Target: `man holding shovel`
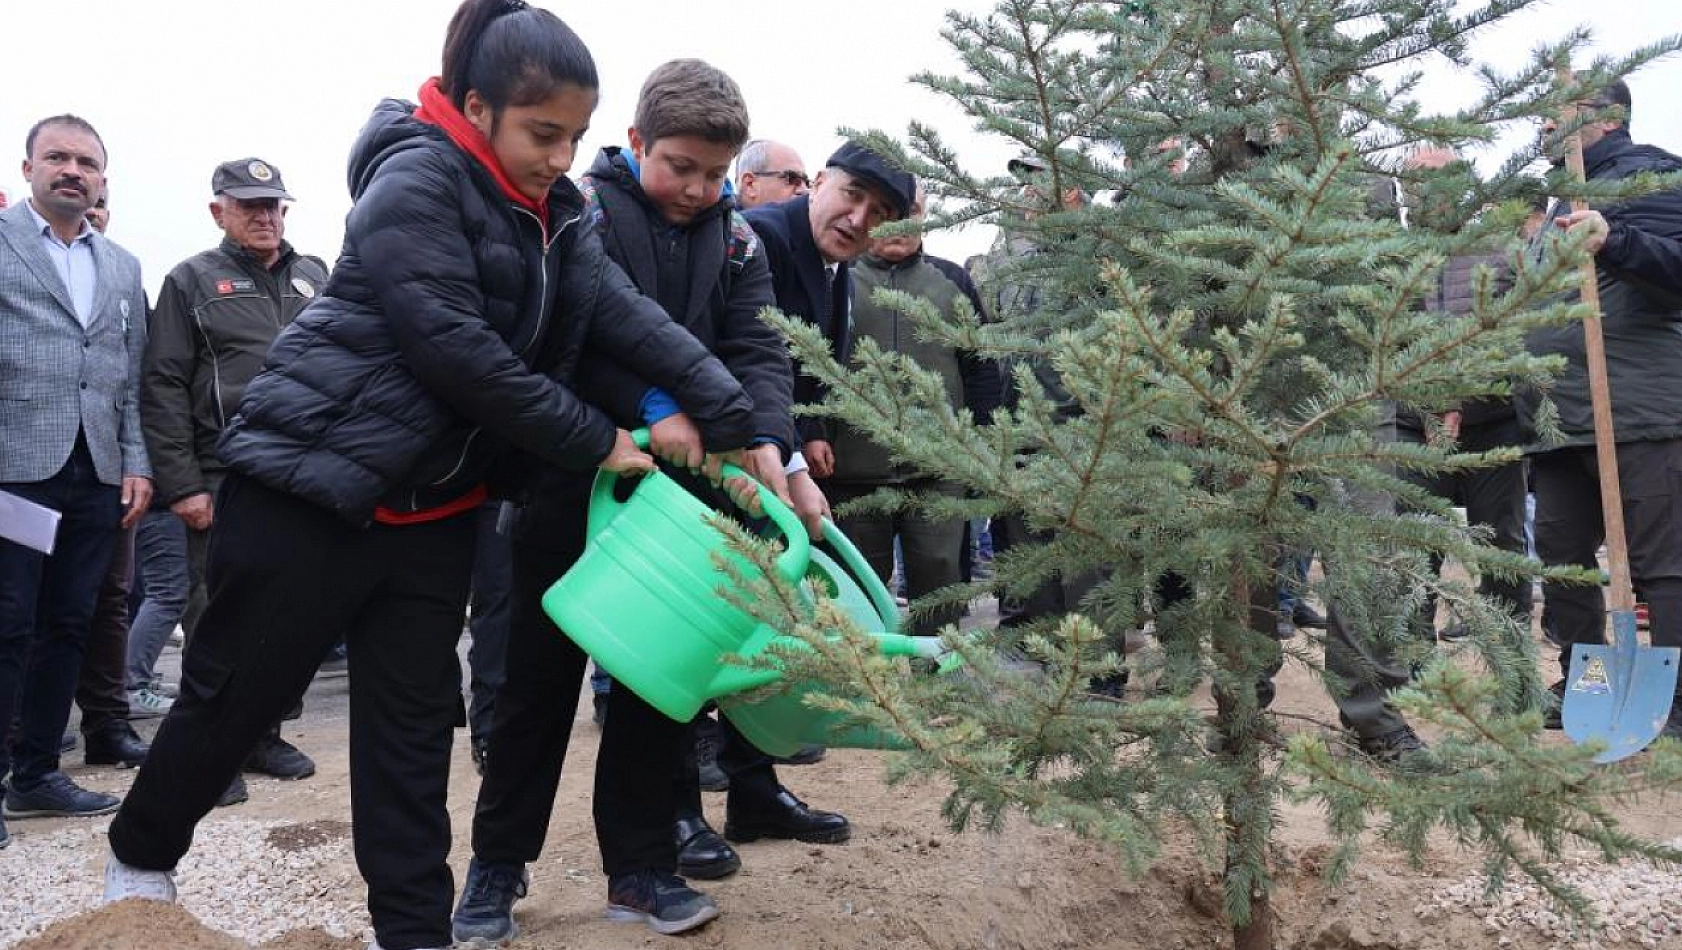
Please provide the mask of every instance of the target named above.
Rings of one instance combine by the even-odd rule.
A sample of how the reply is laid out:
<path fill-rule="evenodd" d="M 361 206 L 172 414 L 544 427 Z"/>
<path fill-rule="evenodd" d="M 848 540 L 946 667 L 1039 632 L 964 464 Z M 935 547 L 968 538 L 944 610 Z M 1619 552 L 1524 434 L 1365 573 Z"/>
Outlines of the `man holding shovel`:
<path fill-rule="evenodd" d="M 1653 645 L 1682 647 L 1682 190 L 1668 190 L 1589 210 L 1551 212 L 1555 234 L 1587 231 L 1586 246 L 1595 261 L 1630 571 L 1649 605 Z M 1533 488 L 1537 496 L 1536 543 L 1543 563 L 1597 569 L 1597 551 L 1606 539 L 1595 447 L 1590 382 L 1582 322 L 1535 331 L 1527 342 L 1532 353 L 1567 359 L 1550 395 L 1558 409 L 1563 443 L 1537 447 L 1531 456 Z M 1655 147 L 1633 143 L 1628 128 L 1632 98 L 1621 79 L 1579 105 L 1584 121 L 1579 130 L 1587 176 L 1590 181 L 1624 179 L 1644 172 L 1665 173 L 1682 170 L 1682 159 Z M 1559 634 L 1562 670 L 1568 672 L 1574 644 L 1603 644 L 1606 607 L 1599 588 L 1546 582 L 1544 623 Z M 1556 164 L 1565 161 L 1559 126 L 1551 122 L 1543 127 L 1549 154 Z M 1675 704 L 1662 734 L 1682 738 L 1682 704 Z M 1528 423 L 1537 405 L 1534 395 L 1520 401 L 1520 410 Z M 1548 713 L 1548 728 L 1561 728 L 1558 704 Z M 1563 702 L 1565 679 L 1550 688 Z"/>

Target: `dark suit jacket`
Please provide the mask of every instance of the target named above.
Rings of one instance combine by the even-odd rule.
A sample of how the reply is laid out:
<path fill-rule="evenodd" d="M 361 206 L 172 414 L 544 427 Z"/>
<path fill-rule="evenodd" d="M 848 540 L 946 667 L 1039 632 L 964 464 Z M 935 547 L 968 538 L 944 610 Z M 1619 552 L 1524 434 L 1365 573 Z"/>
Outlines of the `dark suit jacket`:
<path fill-rule="evenodd" d="M 777 306 L 786 314 L 808 320 L 823 331 L 837 360 L 845 363 L 850 354 L 852 338 L 850 314 L 851 276 L 848 263 L 837 264 L 834 286 L 830 286 L 823 259 L 812 236 L 807 195 L 786 202 L 752 209 L 744 213 L 760 239 L 770 266 Z M 834 441 L 834 420 L 803 415 L 796 422 L 801 441 Z M 798 406 L 822 402 L 827 389 L 810 375 L 801 372 L 795 380 L 794 403 Z"/>

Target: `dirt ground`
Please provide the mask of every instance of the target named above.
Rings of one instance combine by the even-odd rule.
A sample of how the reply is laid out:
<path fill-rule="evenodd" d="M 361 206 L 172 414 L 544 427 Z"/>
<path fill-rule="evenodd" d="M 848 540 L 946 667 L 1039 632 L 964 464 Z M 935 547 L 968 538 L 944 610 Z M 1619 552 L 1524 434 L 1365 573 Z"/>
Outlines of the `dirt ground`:
<path fill-rule="evenodd" d="M 732 950 L 1171 950 L 1230 946 L 1213 877 L 1187 845 L 1176 845 L 1144 878 L 1128 879 L 1115 856 L 1060 830 L 1013 820 L 1001 834 L 949 832 L 939 815 L 944 785 L 886 786 L 882 754 L 834 749 L 820 764 L 782 770 L 785 783 L 815 806 L 845 812 L 856 829 L 851 843 L 835 846 L 761 842 L 741 847 L 744 869 L 730 880 L 700 885 L 720 901 L 723 916 L 694 935 L 672 939 L 602 919 L 606 885 L 596 862 L 589 803 L 596 733 L 583 702 L 545 856 L 531 867 L 531 896 L 517 906 L 521 949 L 686 947 Z M 1321 950 L 1452 950 L 1483 947 L 1539 950 L 1555 943 L 1533 928 L 1486 923 L 1471 911 L 1422 913 L 1425 898 L 1476 873 L 1478 858 L 1443 846 L 1433 851 L 1423 872 L 1410 871 L 1397 856 L 1373 848 L 1345 886 L 1332 890 L 1320 878 L 1327 842 L 1317 813 L 1283 805 L 1276 903 L 1282 946 Z M 215 812 L 210 821 L 237 819 L 278 822 L 268 839 L 277 849 L 330 847 L 335 874 L 360 896 L 349 847 L 344 701 L 348 685 L 342 680 L 316 683 L 304 719 L 287 730 L 290 738 L 317 758 L 319 774 L 300 783 L 254 782 L 249 804 Z M 186 908 L 128 902 L 74 916 L 15 946 L 20 950 L 229 950 L 250 945 L 199 925 Z M 458 742 L 450 808 L 457 836 L 452 863 L 460 879 L 470 854 L 467 838 L 476 783 L 463 731 Z M 1329 722 L 1335 714 L 1308 671 L 1292 665 L 1280 677 L 1280 710 Z M 1654 840 L 1682 834 L 1667 802 L 1639 802 L 1622 810 L 1629 829 Z M 296 931 L 261 945 L 272 950 L 360 950 L 369 936 L 352 928 L 348 936 L 332 937 L 318 929 Z M 126 774 L 76 768 L 71 772 L 100 788 L 125 787 Z M 14 834 L 45 834 L 72 821 L 12 822 Z M 91 872 L 103 857 L 103 836 L 81 837 Z M 708 795 L 707 809 L 722 828 L 723 795 Z M 1682 946 L 1669 938 L 1651 946 Z"/>

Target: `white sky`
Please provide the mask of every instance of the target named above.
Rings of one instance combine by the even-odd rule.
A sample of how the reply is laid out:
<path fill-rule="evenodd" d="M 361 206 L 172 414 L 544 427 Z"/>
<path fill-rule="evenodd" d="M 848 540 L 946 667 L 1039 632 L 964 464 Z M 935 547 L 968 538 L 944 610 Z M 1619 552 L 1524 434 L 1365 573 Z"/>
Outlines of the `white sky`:
<path fill-rule="evenodd" d="M 301 250 L 335 260 L 349 203 L 344 167 L 348 147 L 377 100 L 389 96 L 408 98 L 438 68 L 443 32 L 457 0 L 85 0 L 62 13 L 37 5 L 0 56 L 0 151 L 0 186 L 16 201 L 28 194 L 19 168 L 26 131 L 40 117 L 71 111 L 93 122 L 109 145 L 113 238 L 141 257 L 151 289 L 177 261 L 215 244 L 221 238 L 206 209 L 211 171 L 220 161 L 254 155 L 278 165 L 298 202 L 289 213 L 288 238 Z M 913 116 L 942 128 L 978 172 L 1000 169 L 1013 150 L 1000 140 L 977 138 L 957 108 L 906 81 L 917 70 L 955 71 L 955 60 L 938 34 L 946 8 L 991 9 L 989 0 L 751 0 L 726 4 L 677 0 L 571 3 L 543 0 L 584 37 L 602 73 L 602 102 L 573 174 L 583 173 L 598 147 L 622 142 L 642 80 L 657 64 L 679 56 L 700 56 L 729 72 L 744 89 L 757 135 L 794 144 L 813 171 L 838 143 L 838 126 L 879 127 L 900 135 Z M 1682 5 L 1672 0 L 1557 0 L 1527 11 L 1474 44 L 1479 59 L 1515 67 L 1533 46 L 1593 17 L 1598 48 L 1617 53 L 1682 29 Z M 1682 153 L 1682 58 L 1669 59 L 1633 77 L 1634 137 Z M 1471 96 L 1469 80 L 1437 60 L 1426 104 L 1447 109 Z M 989 230 L 931 235 L 930 250 L 959 261 L 988 247 Z M 85 30 L 79 46 L 66 45 L 71 25 Z"/>

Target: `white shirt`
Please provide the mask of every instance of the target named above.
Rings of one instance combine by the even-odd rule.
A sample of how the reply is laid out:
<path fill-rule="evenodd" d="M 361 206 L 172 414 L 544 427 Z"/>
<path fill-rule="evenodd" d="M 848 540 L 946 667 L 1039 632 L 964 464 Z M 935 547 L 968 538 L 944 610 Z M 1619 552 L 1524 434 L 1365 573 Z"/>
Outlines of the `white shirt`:
<path fill-rule="evenodd" d="M 97 272 L 91 245 L 94 230 L 84 218 L 80 232 L 69 244 L 62 242 L 54 232 L 49 222 L 37 212 L 31 200 L 24 203 L 40 229 L 43 247 L 54 265 L 70 297 L 78 321 L 86 330 L 93 319 L 94 298 L 97 286 Z"/>

